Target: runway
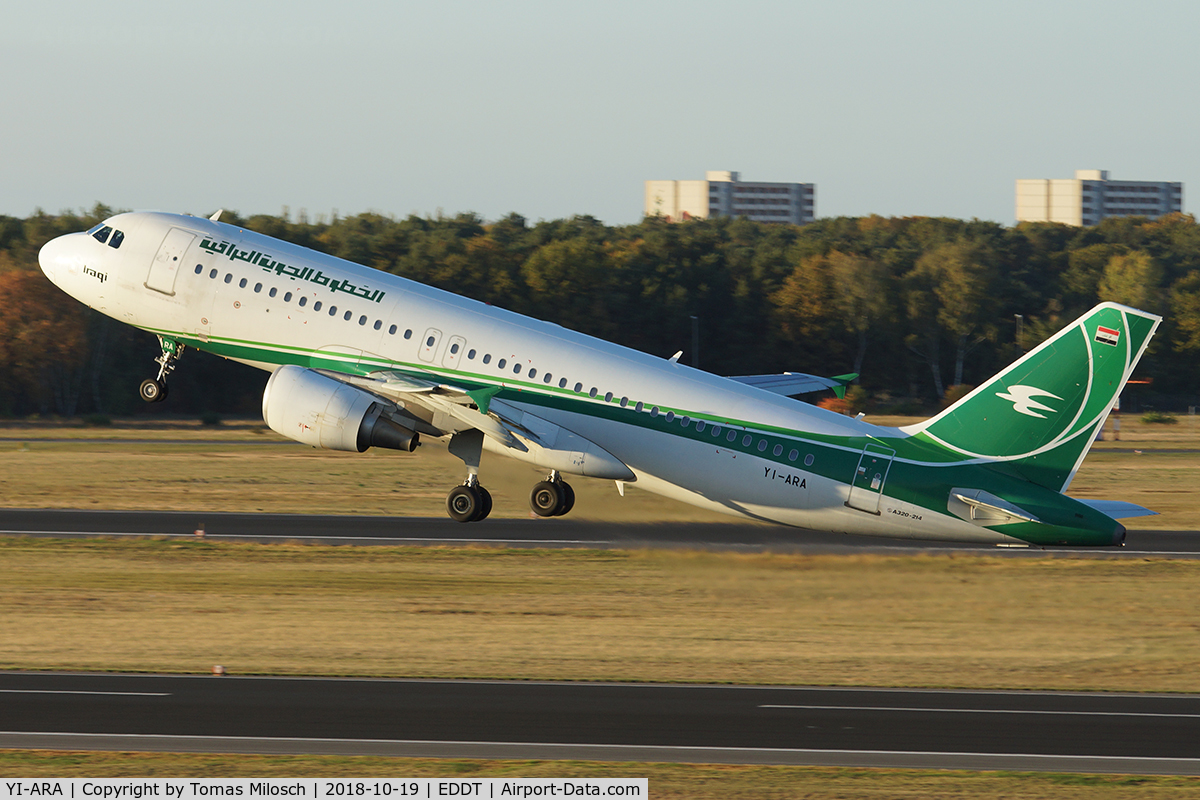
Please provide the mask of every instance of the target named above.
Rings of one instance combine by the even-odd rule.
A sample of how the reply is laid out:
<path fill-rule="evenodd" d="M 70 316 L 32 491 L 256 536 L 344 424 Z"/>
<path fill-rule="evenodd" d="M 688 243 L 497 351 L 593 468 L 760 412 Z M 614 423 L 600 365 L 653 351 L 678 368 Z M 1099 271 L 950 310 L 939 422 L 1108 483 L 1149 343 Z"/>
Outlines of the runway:
<path fill-rule="evenodd" d="M 1043 770 L 1200 775 L 1200 695 L 1132 695 L 670 685 L 72 674 L 0 672 L 0 747 L 215 752 L 372 754 L 398 756 L 831 765 L 885 767 Z"/>
<path fill-rule="evenodd" d="M 628 548 L 679 548 L 723 551 L 827 554 L 953 552 L 1014 557 L 1077 556 L 1112 558 L 1200 558 L 1200 531 L 1130 530 L 1124 548 L 1018 548 L 863 537 L 761 524 L 721 523 L 614 523 L 571 520 L 567 518 L 499 519 L 465 525 L 443 518 L 169 512 L 0 509 L 0 535 L 75 537 L 108 536 L 194 536 L 201 527 L 210 540 L 273 542 L 288 541 L 346 545 L 474 545 L 526 547 L 619 549 Z"/>

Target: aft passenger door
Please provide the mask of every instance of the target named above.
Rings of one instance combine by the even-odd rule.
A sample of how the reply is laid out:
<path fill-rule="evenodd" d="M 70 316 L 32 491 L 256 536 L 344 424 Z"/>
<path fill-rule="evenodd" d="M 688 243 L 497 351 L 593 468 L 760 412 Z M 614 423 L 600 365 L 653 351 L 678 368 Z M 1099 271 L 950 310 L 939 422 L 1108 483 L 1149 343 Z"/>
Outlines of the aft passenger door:
<path fill-rule="evenodd" d="M 850 491 L 846 506 L 878 515 L 880 501 L 895 451 L 869 442 L 860 457 L 855 473 L 850 484 Z"/>

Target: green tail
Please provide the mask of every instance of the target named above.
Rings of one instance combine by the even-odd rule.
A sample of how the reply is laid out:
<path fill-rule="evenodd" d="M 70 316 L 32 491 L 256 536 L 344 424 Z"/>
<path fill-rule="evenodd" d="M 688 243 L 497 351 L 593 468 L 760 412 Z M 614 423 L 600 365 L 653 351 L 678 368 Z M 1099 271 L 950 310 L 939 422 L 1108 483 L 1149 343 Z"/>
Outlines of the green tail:
<path fill-rule="evenodd" d="M 1161 317 L 1114 303 L 1100 304 L 938 416 L 905 430 L 951 449 L 968 458 L 1000 462 L 1022 478 L 1057 491 L 1065 491 L 1160 322 Z"/>

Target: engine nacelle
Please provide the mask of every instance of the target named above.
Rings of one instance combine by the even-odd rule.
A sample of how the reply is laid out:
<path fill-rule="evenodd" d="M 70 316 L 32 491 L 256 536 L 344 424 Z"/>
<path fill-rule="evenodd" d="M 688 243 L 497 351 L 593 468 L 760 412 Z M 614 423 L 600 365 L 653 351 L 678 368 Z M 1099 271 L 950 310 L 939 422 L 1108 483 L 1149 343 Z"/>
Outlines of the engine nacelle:
<path fill-rule="evenodd" d="M 287 364 L 275 370 L 268 382 L 263 397 L 263 417 L 269 427 L 284 436 L 309 445 L 328 449 L 361 452 L 373 446 L 412 452 L 419 443 L 419 435 L 389 418 L 388 413 L 395 407 L 375 395 L 312 370 Z"/>

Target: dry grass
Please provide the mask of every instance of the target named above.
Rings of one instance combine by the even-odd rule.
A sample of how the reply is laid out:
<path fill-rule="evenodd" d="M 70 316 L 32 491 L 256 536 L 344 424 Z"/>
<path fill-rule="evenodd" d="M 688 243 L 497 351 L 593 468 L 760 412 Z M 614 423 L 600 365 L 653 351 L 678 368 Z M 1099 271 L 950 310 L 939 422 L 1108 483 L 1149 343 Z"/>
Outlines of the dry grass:
<path fill-rule="evenodd" d="M 218 662 L 236 673 L 365 675 L 534 679 L 1033 688 L 1136 691 L 1200 691 L 1199 562 L 931 557 L 722 555 L 702 553 L 272 546 L 202 542 L 0 539 L 5 578 L 0 590 L 0 668 L 205 672 Z"/>
<path fill-rule="evenodd" d="M 654 799 L 687 798 L 694 800 L 782 800 L 786 798 L 861 800 L 895 800 L 906 798 L 945 800 L 1002 796 L 1011 800 L 1102 800 L 1195 798 L 1200 792 L 1200 778 L 1182 777 L 871 769 L 611 763 L 555 761 L 444 760 L 322 756 L 268 756 L 0 751 L 0 777 L 42 778 L 185 777 L 442 777 L 467 780 L 487 778 L 648 778 L 650 795 Z"/>
<path fill-rule="evenodd" d="M 413 454 L 373 450 L 360 454 L 320 451 L 287 442 L 257 422 L 237 422 L 209 429 L 194 423 L 117 423 L 109 429 L 32 423 L 0 429 L 0 507 L 140 509 L 247 512 L 348 513 L 408 516 L 442 516 L 446 491 L 461 481 L 465 470 L 440 442 L 428 442 Z M 1098 442 L 1071 488 L 1073 496 L 1128 500 L 1159 511 L 1161 516 L 1134 519 L 1130 527 L 1175 530 L 1200 530 L 1200 503 L 1193 501 L 1200 470 L 1200 420 L 1183 416 L 1179 425 L 1147 425 L 1132 417 L 1124 419 L 1121 442 Z M 571 477 L 579 499 L 571 518 L 612 521 L 736 521 L 734 517 L 709 512 L 642 492 L 634 484 L 622 499 L 611 482 Z M 494 498 L 496 518 L 528 517 L 528 490 L 544 476 L 540 471 L 511 459 L 485 454 L 481 475 Z M 913 419 L 879 417 L 870 421 L 892 425 L 905 424 Z"/>

